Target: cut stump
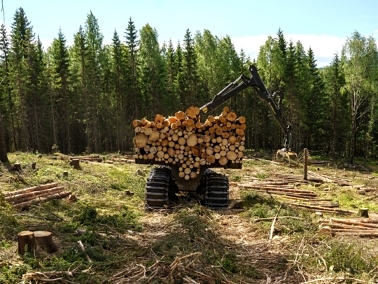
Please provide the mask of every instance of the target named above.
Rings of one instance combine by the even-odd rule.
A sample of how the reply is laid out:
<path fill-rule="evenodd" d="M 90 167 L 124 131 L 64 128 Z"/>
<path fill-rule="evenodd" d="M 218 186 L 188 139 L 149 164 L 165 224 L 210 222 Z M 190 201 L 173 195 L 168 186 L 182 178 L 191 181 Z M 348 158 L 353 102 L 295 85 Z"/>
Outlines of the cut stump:
<path fill-rule="evenodd" d="M 51 253 L 57 251 L 57 247 L 53 241 L 52 234 L 51 232 L 45 231 L 34 231 L 34 235 L 36 242 L 37 243 L 39 247 L 43 248 L 46 252 Z"/>
<path fill-rule="evenodd" d="M 78 159 L 72 159 L 70 163 L 74 168 L 74 169 L 79 170 L 81 169 L 80 164 L 80 160 Z"/>
<path fill-rule="evenodd" d="M 29 253 L 33 253 L 35 249 L 36 245 L 34 233 L 31 231 L 20 231 L 22 232 L 18 233 L 18 252 L 20 255 L 24 255 L 25 251 L 25 246 L 27 246 L 27 249 Z"/>

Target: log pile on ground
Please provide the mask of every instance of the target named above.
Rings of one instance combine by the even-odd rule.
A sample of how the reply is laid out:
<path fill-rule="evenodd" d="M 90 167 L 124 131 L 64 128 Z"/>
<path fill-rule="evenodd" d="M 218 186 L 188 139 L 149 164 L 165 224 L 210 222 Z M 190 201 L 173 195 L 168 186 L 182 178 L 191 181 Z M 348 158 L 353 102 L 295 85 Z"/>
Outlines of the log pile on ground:
<path fill-rule="evenodd" d="M 4 197 L 6 201 L 10 203 L 16 208 L 21 210 L 25 209 L 34 204 L 54 199 L 58 199 L 67 197 L 72 193 L 64 191 L 64 187 L 58 185 L 58 183 L 49 183 L 47 184 L 39 185 L 15 191 L 6 193 L 4 193 Z"/>
<path fill-rule="evenodd" d="M 224 107 L 222 113 L 218 116 L 209 116 L 203 124 L 200 120 L 199 112 L 199 107 L 190 107 L 185 112 L 181 111 L 176 112 L 174 116 L 165 117 L 159 114 L 157 114 L 153 122 L 144 118 L 141 120 L 134 120 L 133 125 L 135 132 L 134 142 L 136 159 L 144 160 L 153 163 L 163 163 L 175 165 L 179 167 L 179 176 L 185 179 L 196 178 L 200 171 L 200 167 L 206 165 L 210 167 L 225 166 L 229 163 L 241 163 L 245 149 L 244 145 L 246 124 L 243 116 L 238 117 L 234 112 L 230 111 L 228 107 Z"/>
<path fill-rule="evenodd" d="M 378 219 L 365 218 L 345 219 L 331 218 L 329 219 L 322 219 L 319 221 L 320 225 L 320 229 L 318 232 L 319 235 L 323 235 L 334 236 L 342 234 L 343 235 L 351 235 L 363 237 L 378 237 Z"/>
<path fill-rule="evenodd" d="M 254 180 L 253 182 L 237 183 L 237 186 L 244 189 L 252 189 L 258 192 L 269 194 L 271 196 L 277 198 L 279 197 L 286 205 L 308 211 L 342 215 L 352 215 L 354 212 L 347 210 L 339 209 L 339 203 L 328 199 L 319 198 L 317 194 L 313 191 L 305 189 L 301 189 L 297 186 L 303 181 L 299 176 L 289 175 L 276 175 L 280 178 L 266 181 L 260 181 Z M 320 180 L 318 182 L 322 183 L 324 181 Z M 282 180 L 283 176 L 286 179 Z M 293 183 L 297 184 L 296 187 Z"/>

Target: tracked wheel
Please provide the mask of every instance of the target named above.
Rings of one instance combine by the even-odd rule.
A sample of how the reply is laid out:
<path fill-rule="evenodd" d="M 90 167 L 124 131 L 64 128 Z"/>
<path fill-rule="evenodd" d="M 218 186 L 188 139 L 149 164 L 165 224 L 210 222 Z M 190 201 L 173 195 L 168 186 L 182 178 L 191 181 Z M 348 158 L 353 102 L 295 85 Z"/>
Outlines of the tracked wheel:
<path fill-rule="evenodd" d="M 171 186 L 172 181 L 171 174 L 171 168 L 164 166 L 159 166 L 159 167 L 152 169 L 148 177 L 146 185 L 146 209 L 157 209 L 164 208 L 167 206 L 169 198 L 168 194 Z"/>
<path fill-rule="evenodd" d="M 204 202 L 206 206 L 212 209 L 219 210 L 228 208 L 229 182 L 227 176 L 217 173 L 213 170 L 207 169 L 204 173 L 202 178 L 201 185 L 203 189 L 205 194 L 204 198 Z"/>

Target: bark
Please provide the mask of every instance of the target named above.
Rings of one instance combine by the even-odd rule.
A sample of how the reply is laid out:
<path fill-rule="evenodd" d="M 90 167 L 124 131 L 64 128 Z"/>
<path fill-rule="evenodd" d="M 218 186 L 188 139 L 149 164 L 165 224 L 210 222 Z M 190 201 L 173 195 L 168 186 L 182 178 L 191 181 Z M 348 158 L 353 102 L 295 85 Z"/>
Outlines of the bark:
<path fill-rule="evenodd" d="M 25 251 L 25 246 L 27 246 L 28 252 L 32 254 L 35 249 L 36 244 L 35 242 L 35 238 L 33 232 L 29 231 L 23 231 L 19 233 L 18 234 L 18 252 L 20 255 L 24 255 Z"/>
<path fill-rule="evenodd" d="M 53 241 L 52 234 L 51 232 L 45 231 L 33 231 L 36 242 L 37 243 L 39 247 L 43 248 L 46 252 L 51 253 L 57 251 L 57 247 Z"/>
<path fill-rule="evenodd" d="M 1 112 L 0 113 L 0 162 L 7 163 L 9 162 L 8 155 L 7 157 L 7 152 L 5 142 L 5 129 L 3 123 Z"/>

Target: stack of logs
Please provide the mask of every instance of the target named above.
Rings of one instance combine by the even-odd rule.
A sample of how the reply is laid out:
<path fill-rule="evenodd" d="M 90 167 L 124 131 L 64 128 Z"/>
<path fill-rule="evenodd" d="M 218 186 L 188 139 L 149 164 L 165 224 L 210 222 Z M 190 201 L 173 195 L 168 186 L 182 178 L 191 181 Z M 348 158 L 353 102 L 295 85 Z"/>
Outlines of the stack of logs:
<path fill-rule="evenodd" d="M 12 192 L 4 193 L 5 200 L 10 203 L 16 208 L 22 210 L 28 208 L 30 205 L 49 200 L 63 198 L 68 196 L 72 193 L 64 191 L 64 187 L 58 185 L 58 183 L 49 183 L 47 184 L 40 185 L 18 190 Z"/>
<path fill-rule="evenodd" d="M 159 114 L 157 114 L 153 122 L 144 118 L 141 120 L 134 120 L 133 124 L 135 132 L 134 142 L 136 159 L 142 159 L 154 163 L 163 163 L 175 165 L 179 167 L 179 177 L 187 180 L 192 178 L 196 178 L 200 171 L 200 167 L 206 165 L 209 167 L 225 166 L 229 163 L 241 163 L 245 149 L 244 145 L 246 124 L 243 116 L 239 117 L 226 106 L 219 116 L 209 116 L 203 124 L 200 120 L 200 111 L 198 107 L 190 107 L 185 112 L 181 111 L 176 112 L 174 116 L 165 117 Z"/>

